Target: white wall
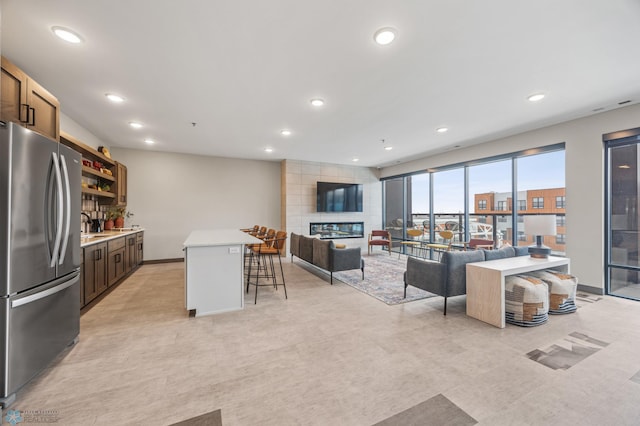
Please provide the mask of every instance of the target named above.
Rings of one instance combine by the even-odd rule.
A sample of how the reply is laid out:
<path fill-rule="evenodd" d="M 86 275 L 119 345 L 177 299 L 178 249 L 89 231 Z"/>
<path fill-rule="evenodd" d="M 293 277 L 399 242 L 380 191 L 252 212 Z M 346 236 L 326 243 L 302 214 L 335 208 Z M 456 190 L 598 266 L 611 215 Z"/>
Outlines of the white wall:
<path fill-rule="evenodd" d="M 276 162 L 245 160 L 116 148 L 111 148 L 113 158 L 128 166 L 128 210 L 135 214 L 126 224 L 138 224 L 146 229 L 145 237 L 144 260 L 183 258 L 182 245 L 191 231 L 198 229 L 225 228 L 240 229 L 258 224 L 279 228 L 280 220 L 280 164 Z"/>
<path fill-rule="evenodd" d="M 610 132 L 640 127 L 640 104 L 615 110 L 470 147 L 382 169 L 381 176 L 385 177 L 481 158 L 563 142 L 566 142 L 566 254 L 571 260 L 571 272 L 579 278 L 580 284 L 604 289 L 604 153 L 602 135 Z"/>
<path fill-rule="evenodd" d="M 377 171 L 371 168 L 289 160 L 282 161 L 283 208 L 286 213 L 286 232 L 308 235 L 310 222 L 364 222 L 365 238 L 346 239 L 341 241 L 352 247 L 360 246 L 367 251 L 367 236 L 371 229 L 379 229 L 382 225 L 382 187 L 377 176 Z M 316 208 L 317 198 L 316 189 L 317 181 L 347 183 L 358 183 L 363 184 L 363 212 L 335 213 L 317 213 Z"/>
<path fill-rule="evenodd" d="M 81 125 L 63 113 L 60 113 L 60 129 L 70 135 L 74 137 L 85 144 L 88 145 L 97 150 L 98 146 L 105 146 L 105 144 L 96 136 Z"/>

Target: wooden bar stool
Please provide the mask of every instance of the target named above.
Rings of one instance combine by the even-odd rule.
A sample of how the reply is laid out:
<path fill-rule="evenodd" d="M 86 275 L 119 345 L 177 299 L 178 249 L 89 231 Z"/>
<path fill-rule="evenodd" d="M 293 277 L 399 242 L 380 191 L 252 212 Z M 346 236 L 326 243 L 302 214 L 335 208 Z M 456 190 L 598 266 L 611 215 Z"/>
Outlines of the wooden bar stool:
<path fill-rule="evenodd" d="M 281 260 L 281 251 L 285 248 L 287 235 L 286 231 L 279 231 L 271 238 L 266 237 L 263 244 L 255 245 L 251 248 L 249 266 L 247 274 L 247 281 L 246 292 L 248 293 L 250 285 L 256 285 L 254 304 L 257 304 L 257 292 L 259 286 L 272 286 L 277 290 L 278 286 L 283 285 L 286 300 L 288 298 L 283 270 Z M 277 256 L 279 264 L 282 281 L 278 282 L 273 256 Z M 265 283 L 260 283 L 261 278 L 272 281 Z M 255 275 L 252 277 L 252 270 L 255 263 Z M 256 281 L 251 281 L 253 277 Z"/>

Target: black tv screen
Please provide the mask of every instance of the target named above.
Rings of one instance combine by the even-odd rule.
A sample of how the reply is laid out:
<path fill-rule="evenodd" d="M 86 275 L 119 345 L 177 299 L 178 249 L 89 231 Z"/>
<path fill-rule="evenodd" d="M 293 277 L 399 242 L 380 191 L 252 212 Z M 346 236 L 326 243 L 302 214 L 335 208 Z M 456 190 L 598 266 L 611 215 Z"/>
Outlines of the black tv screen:
<path fill-rule="evenodd" d="M 362 212 L 363 188 L 363 184 L 336 183 L 321 182 L 317 182 L 317 212 Z"/>

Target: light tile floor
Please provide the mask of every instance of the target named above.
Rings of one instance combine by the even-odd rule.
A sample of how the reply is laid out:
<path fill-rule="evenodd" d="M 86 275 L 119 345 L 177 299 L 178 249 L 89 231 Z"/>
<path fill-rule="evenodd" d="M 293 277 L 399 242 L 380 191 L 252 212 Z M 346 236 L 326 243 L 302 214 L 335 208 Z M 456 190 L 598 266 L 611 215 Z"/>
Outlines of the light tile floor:
<path fill-rule="evenodd" d="M 184 307 L 184 266 L 180 263 L 143 266 L 82 318 L 80 341 L 20 392 L 12 410 L 57 410 L 60 425 L 166 425 L 221 408 L 223 425 L 372 425 L 441 393 L 482 425 L 636 425 L 640 423 L 640 303 L 611 297 L 582 305 L 574 315 L 550 316 L 548 324 L 528 329 L 509 325 L 502 330 L 465 316 L 465 297 L 450 298 L 448 316 L 442 316 L 442 297 L 389 306 L 340 282 L 329 285 L 327 276 L 284 261 L 289 297 L 286 301 L 282 290 L 260 287 L 257 306 L 253 304 L 253 287 L 243 311 L 190 319 Z M 555 370 L 528 358 L 527 354 L 536 349 L 543 350 L 577 332 L 609 344 L 566 370 Z"/>

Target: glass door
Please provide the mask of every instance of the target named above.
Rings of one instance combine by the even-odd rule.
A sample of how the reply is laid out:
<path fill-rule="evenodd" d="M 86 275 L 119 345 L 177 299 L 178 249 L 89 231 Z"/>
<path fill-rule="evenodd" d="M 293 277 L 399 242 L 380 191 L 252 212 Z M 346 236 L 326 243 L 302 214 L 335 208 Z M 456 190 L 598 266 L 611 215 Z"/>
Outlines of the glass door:
<path fill-rule="evenodd" d="M 632 299 L 640 300 L 640 264 L 639 259 L 640 233 L 638 227 L 638 221 L 640 194 L 640 173 L 639 169 L 640 143 L 640 128 L 627 131 L 619 132 L 603 136 L 606 148 L 606 192 L 607 223 L 606 238 L 607 245 L 606 262 L 606 288 L 608 294 Z"/>

